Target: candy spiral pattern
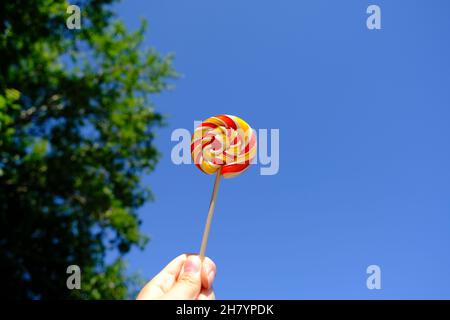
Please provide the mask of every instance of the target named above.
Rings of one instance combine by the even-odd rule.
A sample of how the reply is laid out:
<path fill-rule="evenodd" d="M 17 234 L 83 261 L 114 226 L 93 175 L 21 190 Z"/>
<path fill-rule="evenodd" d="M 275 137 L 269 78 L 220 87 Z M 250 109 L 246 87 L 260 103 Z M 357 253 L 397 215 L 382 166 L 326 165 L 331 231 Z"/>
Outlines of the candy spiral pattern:
<path fill-rule="evenodd" d="M 195 164 L 201 171 L 208 174 L 212 174 L 220 170 L 221 175 L 226 178 L 234 177 L 240 174 L 247 169 L 256 154 L 256 137 L 251 127 L 243 120 L 236 116 L 228 115 L 218 115 L 207 119 L 200 124 L 195 130 L 192 138 L 191 147 L 191 154 Z"/>

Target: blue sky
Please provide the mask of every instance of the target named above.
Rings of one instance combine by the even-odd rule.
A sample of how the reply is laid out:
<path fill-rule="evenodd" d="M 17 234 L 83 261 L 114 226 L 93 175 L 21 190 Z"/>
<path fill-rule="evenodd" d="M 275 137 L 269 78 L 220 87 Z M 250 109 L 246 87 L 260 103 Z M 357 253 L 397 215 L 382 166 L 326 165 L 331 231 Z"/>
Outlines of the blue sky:
<path fill-rule="evenodd" d="M 155 172 L 142 181 L 152 187 L 156 200 L 141 208 L 142 228 L 152 239 L 144 251 L 135 250 L 127 257 L 131 271 L 138 270 L 149 279 L 174 257 L 183 252 L 198 252 L 214 177 L 203 174 L 193 165 L 176 166 L 171 162 L 170 153 L 175 144 L 169 137 L 175 128 L 192 129 L 193 121 L 224 113 L 240 116 L 255 128 L 280 129 L 280 170 L 276 176 L 260 176 L 260 166 L 254 165 L 244 175 L 221 182 L 207 253 L 217 263 L 216 296 L 223 299 L 332 299 L 450 298 L 450 57 L 450 2 L 443 0 L 428 1 L 296 0 L 273 1 L 208 0 L 162 0 L 148 1 L 128 0 L 117 6 L 118 15 L 134 30 L 143 16 L 150 21 L 145 43 L 164 53 L 175 52 L 175 68 L 184 76 L 176 82 L 176 88 L 155 98 L 157 109 L 168 116 L 168 126 L 158 131 L 157 144 L 163 156 Z M 366 28 L 366 8 L 371 4 L 380 5 L 382 13 L 382 30 L 370 31 Z M 381 290 L 368 290 L 366 286 L 366 267 L 372 264 L 381 266 Z"/>

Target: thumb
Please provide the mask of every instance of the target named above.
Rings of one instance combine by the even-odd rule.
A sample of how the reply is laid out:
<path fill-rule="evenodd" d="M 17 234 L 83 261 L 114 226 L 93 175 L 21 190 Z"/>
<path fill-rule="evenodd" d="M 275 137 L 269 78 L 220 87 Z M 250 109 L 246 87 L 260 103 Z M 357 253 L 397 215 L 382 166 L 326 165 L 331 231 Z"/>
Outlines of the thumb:
<path fill-rule="evenodd" d="M 200 258 L 196 255 L 190 255 L 185 262 L 177 281 L 170 291 L 165 295 L 164 299 L 181 300 L 196 299 L 201 291 L 201 262 Z"/>

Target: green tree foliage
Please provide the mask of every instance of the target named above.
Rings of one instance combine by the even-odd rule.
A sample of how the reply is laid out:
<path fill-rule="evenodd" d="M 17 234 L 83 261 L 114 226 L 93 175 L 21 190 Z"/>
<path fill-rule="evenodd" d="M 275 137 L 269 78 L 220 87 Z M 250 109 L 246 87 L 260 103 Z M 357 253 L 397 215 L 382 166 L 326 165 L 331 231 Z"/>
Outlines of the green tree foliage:
<path fill-rule="evenodd" d="M 153 170 L 158 157 L 153 141 L 155 128 L 161 123 L 162 117 L 153 107 L 151 96 L 167 88 L 171 79 L 176 76 L 169 56 L 162 56 L 153 50 L 142 47 L 145 23 L 136 32 L 129 32 L 113 13 L 112 0 L 84 0 L 71 3 L 79 5 L 82 13 L 82 29 L 69 31 L 66 26 L 68 2 L 49 0 L 19 1 L 0 1 L 0 278 L 1 294 L 13 299 L 32 298 L 65 298 L 110 299 L 127 297 L 134 279 L 127 274 L 122 256 L 134 246 L 143 248 L 147 239 L 140 231 L 136 210 L 152 197 L 150 191 L 140 184 L 140 177 Z M 68 290 L 66 286 L 66 268 L 72 264 L 79 265 L 82 271 L 82 290 Z M 105 262 L 107 252 L 116 252 L 117 259 Z"/>

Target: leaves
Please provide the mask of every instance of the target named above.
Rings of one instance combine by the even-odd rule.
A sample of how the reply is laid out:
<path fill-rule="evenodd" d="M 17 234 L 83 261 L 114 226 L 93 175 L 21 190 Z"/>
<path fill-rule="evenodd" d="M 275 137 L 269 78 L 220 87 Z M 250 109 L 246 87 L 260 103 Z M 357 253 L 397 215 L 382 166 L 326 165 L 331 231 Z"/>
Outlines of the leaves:
<path fill-rule="evenodd" d="M 169 89 L 171 79 L 178 77 L 172 66 L 173 56 L 162 56 L 153 49 L 143 47 L 146 22 L 136 31 L 128 32 L 111 10 L 111 0 L 91 0 L 77 1 L 82 10 L 82 29 L 75 32 L 65 28 L 67 3 L 44 0 L 30 1 L 0 2 L 0 120 L 0 242 L 3 291 L 11 298 L 88 298 L 101 299 L 124 298 L 129 296 L 128 287 L 136 283 L 136 278 L 128 275 L 122 257 L 134 246 L 143 248 L 148 239 L 140 231 L 137 209 L 151 198 L 151 191 L 140 183 L 141 175 L 153 170 L 160 155 L 153 143 L 154 131 L 162 122 L 163 117 L 155 110 L 151 95 Z M 81 291 L 71 291 L 66 288 L 66 269 L 71 263 L 81 266 L 83 283 Z M 118 254 L 117 259 L 109 263 L 105 262 L 105 255 Z"/>

